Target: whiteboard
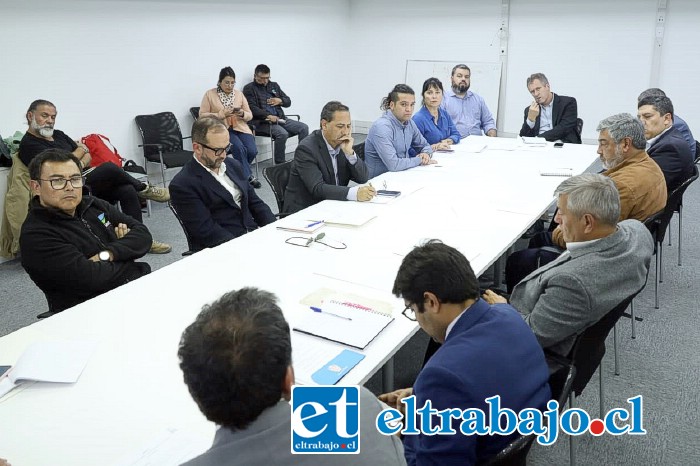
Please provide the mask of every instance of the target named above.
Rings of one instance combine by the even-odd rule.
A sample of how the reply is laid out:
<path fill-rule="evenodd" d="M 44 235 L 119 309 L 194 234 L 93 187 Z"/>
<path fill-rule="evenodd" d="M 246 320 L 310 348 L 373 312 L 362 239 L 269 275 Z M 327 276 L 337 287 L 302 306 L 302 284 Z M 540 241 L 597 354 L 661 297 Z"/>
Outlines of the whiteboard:
<path fill-rule="evenodd" d="M 405 82 L 415 91 L 417 104 L 420 105 L 422 87 L 425 80 L 431 77 L 439 78 L 445 89 L 449 89 L 451 85 L 451 70 L 457 63 L 465 63 L 471 70 L 470 90 L 483 97 L 494 118 L 494 122 L 497 121 L 497 117 L 501 75 L 501 62 L 495 63 L 460 61 L 407 60 Z"/>

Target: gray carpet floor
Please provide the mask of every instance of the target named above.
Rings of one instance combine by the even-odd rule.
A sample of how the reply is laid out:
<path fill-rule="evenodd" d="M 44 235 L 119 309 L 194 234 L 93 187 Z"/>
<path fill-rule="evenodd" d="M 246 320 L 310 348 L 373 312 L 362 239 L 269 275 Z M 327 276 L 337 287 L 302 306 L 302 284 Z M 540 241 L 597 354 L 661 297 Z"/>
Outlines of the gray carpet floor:
<path fill-rule="evenodd" d="M 627 406 L 626 399 L 640 394 L 644 396 L 644 427 L 649 433 L 643 436 L 610 436 L 593 437 L 587 434 L 576 437 L 576 456 L 578 465 L 700 465 L 700 415 L 698 411 L 700 399 L 700 325 L 698 321 L 700 306 L 698 298 L 700 267 L 700 183 L 695 183 L 686 191 L 683 223 L 683 267 L 678 267 L 678 224 L 676 216 L 671 225 L 673 243 L 671 247 L 664 245 L 664 282 L 660 285 L 661 309 L 654 310 L 654 279 L 653 262 L 648 285 L 635 301 L 635 310 L 645 321 L 637 323 L 637 339 L 631 340 L 631 321 L 623 318 L 619 323 L 621 375 L 615 377 L 613 367 L 612 334 L 608 340 L 608 351 L 602 367 L 605 384 L 606 409 Z M 0 264 L 0 336 L 36 322 L 36 315 L 48 309 L 44 296 L 28 277 L 17 260 Z M 155 238 L 171 244 L 174 251 L 165 255 L 149 255 L 145 258 L 155 270 L 180 259 L 187 246 L 182 230 L 166 205 L 153 203 L 153 216 L 143 218 Z M 399 351 L 395 358 L 395 384 L 397 388 L 411 385 L 421 366 L 427 336 L 421 331 Z M 528 458 L 528 465 L 568 465 L 569 452 L 568 437 L 564 436 L 554 446 L 544 447 L 535 444 Z M 598 380 L 596 375 L 577 402 L 577 406 L 593 414 L 598 412 Z M 263 187 L 257 193 L 277 212 L 275 198 L 260 172 Z M 367 387 L 376 393 L 381 391 L 380 373 L 368 382 Z"/>

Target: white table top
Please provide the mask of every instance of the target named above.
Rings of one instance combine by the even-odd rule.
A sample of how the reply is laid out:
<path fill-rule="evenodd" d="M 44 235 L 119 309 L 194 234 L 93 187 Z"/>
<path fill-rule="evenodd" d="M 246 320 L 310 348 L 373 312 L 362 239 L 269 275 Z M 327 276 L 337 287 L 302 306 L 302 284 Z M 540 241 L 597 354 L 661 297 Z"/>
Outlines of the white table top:
<path fill-rule="evenodd" d="M 363 384 L 418 330 L 416 324 L 401 316 L 404 302 L 391 294 L 394 277 L 404 255 L 424 238 L 438 238 L 464 252 L 479 276 L 550 206 L 555 188 L 564 178 L 540 176 L 540 172 L 567 167 L 580 174 L 597 158 L 595 146 L 566 144 L 564 148 L 516 148 L 516 139 L 469 137 L 447 154 L 434 154 L 439 166 L 419 167 L 402 172 L 387 173 L 372 180 L 374 187 L 402 191 L 402 196 L 387 204 L 325 201 L 294 215 L 304 219 L 318 220 L 334 212 L 370 212 L 377 216 L 362 227 L 323 226 L 326 239 L 346 243 L 347 249 L 335 250 L 316 243 L 308 248 L 290 246 L 283 241 L 295 234 L 277 229 L 275 223 L 217 247 L 185 258 L 151 274 L 52 317 L 0 338 L 0 363 L 15 362 L 27 346 L 36 340 L 87 339 L 97 342 L 97 348 L 76 385 L 27 384 L 0 399 L 0 455 L 19 465 L 65 464 L 78 465 L 112 464 L 139 450 L 167 429 L 178 429 L 205 439 L 213 439 L 214 425 L 203 417 L 184 385 L 176 356 L 180 335 L 205 305 L 229 290 L 253 285 L 274 292 L 291 325 L 303 307 L 299 299 L 322 287 L 362 295 L 392 303 L 395 320 L 362 352 L 366 358 L 343 378 L 341 384 Z M 294 362 L 301 368 L 304 351 L 337 352 L 343 346 L 293 332 Z M 487 144 L 499 148 L 470 153 L 477 146 Z"/>

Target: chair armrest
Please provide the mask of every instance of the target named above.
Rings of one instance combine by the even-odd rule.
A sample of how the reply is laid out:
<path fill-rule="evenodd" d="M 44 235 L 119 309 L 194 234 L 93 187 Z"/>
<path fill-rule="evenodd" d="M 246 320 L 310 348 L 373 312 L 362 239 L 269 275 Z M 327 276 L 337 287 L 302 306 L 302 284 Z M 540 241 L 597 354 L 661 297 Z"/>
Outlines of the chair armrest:
<path fill-rule="evenodd" d="M 140 147 L 157 147 L 157 148 L 162 150 L 163 146 L 162 144 L 153 143 L 150 143 L 146 144 L 141 144 L 137 146 Z"/>
<path fill-rule="evenodd" d="M 298 114 L 285 114 L 285 117 L 290 118 L 288 117 L 292 117 L 296 118 L 297 121 L 300 121 L 300 115 Z"/>

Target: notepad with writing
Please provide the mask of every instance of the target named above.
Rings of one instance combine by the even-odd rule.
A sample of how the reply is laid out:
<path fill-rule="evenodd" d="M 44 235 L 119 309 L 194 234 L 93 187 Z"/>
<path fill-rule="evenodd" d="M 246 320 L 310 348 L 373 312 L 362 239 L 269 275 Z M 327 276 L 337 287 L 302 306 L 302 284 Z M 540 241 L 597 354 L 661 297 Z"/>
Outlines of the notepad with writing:
<path fill-rule="evenodd" d="M 393 321 L 393 317 L 364 305 L 345 300 L 340 300 L 331 298 L 323 302 L 318 312 L 308 308 L 301 309 L 305 313 L 292 328 L 297 331 L 344 344 L 355 348 L 364 349 L 385 328 Z"/>

